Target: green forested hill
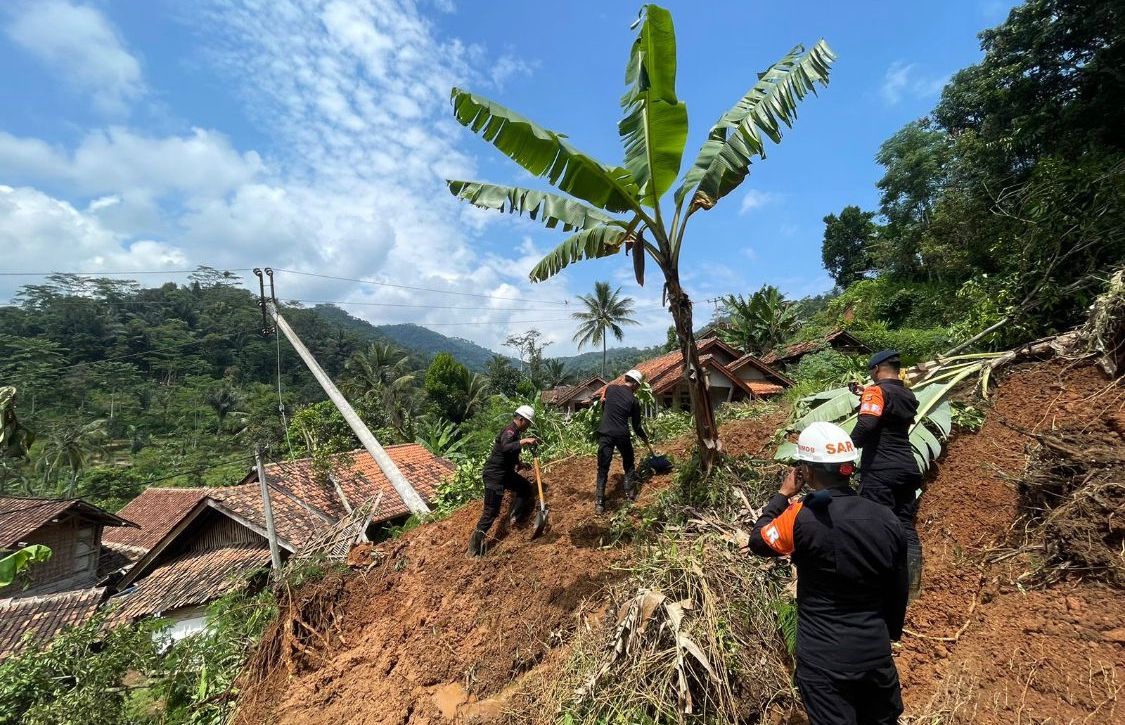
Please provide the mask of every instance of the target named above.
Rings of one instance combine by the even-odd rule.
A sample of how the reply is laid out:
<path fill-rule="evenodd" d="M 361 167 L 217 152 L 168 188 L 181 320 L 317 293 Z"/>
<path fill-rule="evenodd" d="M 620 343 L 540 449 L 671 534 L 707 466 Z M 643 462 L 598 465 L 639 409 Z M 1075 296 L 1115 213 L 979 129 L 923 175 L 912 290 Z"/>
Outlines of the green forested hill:
<path fill-rule="evenodd" d="M 371 328 L 401 347 L 427 360 L 442 352 L 449 352 L 460 362 L 473 371 L 483 372 L 491 358 L 498 353 L 462 338 L 450 337 L 415 324 L 397 324 L 395 325 L 382 325 Z"/>

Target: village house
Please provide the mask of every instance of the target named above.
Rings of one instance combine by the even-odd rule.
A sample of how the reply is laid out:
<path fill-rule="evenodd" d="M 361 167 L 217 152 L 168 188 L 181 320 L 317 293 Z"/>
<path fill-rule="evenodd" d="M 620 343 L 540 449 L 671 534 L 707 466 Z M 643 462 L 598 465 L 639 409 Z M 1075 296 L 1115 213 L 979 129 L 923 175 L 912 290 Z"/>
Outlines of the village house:
<path fill-rule="evenodd" d="M 24 576 L 8 586 L 0 589 L 0 659 L 19 651 L 28 644 L 51 639 L 61 629 L 84 622 L 95 613 L 107 593 L 107 581 L 129 561 L 103 545 L 103 531 L 137 526 L 132 522 L 79 499 L 57 499 L 0 497 L 0 549 L 5 552 L 36 544 L 47 546 L 53 552 L 49 560 L 30 567 Z"/>
<path fill-rule="evenodd" d="M 762 357 L 762 361 L 771 366 L 787 367 L 798 364 L 801 358 L 811 353 L 830 348 L 845 354 L 869 354 L 873 351 L 860 340 L 845 330 L 837 329 L 820 338 L 787 346 L 777 351 L 772 352 Z"/>
<path fill-rule="evenodd" d="M 541 398 L 544 404 L 559 408 L 568 416 L 572 415 L 578 411 L 588 407 L 594 403 L 601 389 L 605 387 L 606 381 L 599 376 L 593 376 L 577 384 L 566 386 L 559 386 L 543 392 Z"/>
<path fill-rule="evenodd" d="M 111 544 L 133 555 L 137 560 L 118 585 L 119 593 L 110 598 L 116 620 L 127 621 L 157 615 L 172 621 L 171 637 L 178 638 L 205 628 L 207 604 L 232 591 L 254 584 L 272 563 L 261 490 L 256 469 L 235 486 L 216 488 L 149 488 L 119 512 L 137 523 L 140 529 L 117 532 L 110 537 Z M 369 537 L 380 527 L 406 519 L 409 511 L 367 450 L 360 449 L 336 456 L 328 473 L 318 472 L 311 458 L 270 464 L 264 466 L 278 544 L 283 559 L 302 554 L 355 512 L 378 499 L 379 505 L 358 526 Z M 426 502 L 432 501 L 439 483 L 454 471 L 454 465 L 416 444 L 387 446 L 388 454 Z"/>
<path fill-rule="evenodd" d="M 794 381 L 751 354 L 742 352 L 714 337 L 709 337 L 697 342 L 700 363 L 705 373 L 713 407 L 723 403 L 765 398 L 779 394 L 786 388 L 793 385 Z M 645 381 L 651 388 L 658 406 L 665 409 L 690 410 L 689 392 L 683 378 L 684 362 L 682 352 L 675 350 L 659 357 L 642 362 L 635 366 L 644 376 Z M 622 375 L 611 382 L 622 385 L 625 379 Z"/>

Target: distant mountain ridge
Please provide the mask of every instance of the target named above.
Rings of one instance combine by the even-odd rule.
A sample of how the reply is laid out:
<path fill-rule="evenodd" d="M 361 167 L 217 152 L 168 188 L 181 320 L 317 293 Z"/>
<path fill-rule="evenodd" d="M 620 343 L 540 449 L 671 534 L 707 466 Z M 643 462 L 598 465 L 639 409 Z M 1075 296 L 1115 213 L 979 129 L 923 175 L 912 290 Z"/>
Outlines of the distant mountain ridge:
<path fill-rule="evenodd" d="M 466 339 L 446 335 L 414 323 L 374 325 L 332 305 L 318 305 L 314 309 L 317 314 L 327 321 L 353 332 L 368 341 L 392 342 L 427 363 L 440 352 L 448 352 L 474 372 L 483 372 L 491 358 L 496 355 L 506 357 L 518 366 L 519 362 L 511 356 L 499 353 Z M 564 362 L 565 369 L 576 377 L 583 378 L 600 373 L 602 353 L 599 349 L 570 356 L 553 357 Z M 655 348 L 620 347 L 607 350 L 607 366 L 610 372 L 628 367 L 641 360 L 660 354 L 662 350 Z"/>

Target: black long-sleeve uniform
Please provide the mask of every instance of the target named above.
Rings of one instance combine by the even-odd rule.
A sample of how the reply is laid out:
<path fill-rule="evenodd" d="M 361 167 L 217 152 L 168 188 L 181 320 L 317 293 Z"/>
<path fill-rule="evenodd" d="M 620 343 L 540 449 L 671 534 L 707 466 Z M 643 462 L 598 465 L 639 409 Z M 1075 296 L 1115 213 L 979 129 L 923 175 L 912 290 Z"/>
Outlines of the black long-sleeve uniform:
<path fill-rule="evenodd" d="M 924 483 L 909 438 L 909 433 L 917 414 L 919 403 L 913 392 L 897 379 L 886 379 L 864 389 L 859 414 L 851 436 L 853 443 L 862 450 L 860 462 L 860 495 L 890 508 L 902 525 L 907 542 L 912 591 L 916 593 L 920 585 L 922 562 L 922 547 L 915 523 Z"/>
<path fill-rule="evenodd" d="M 520 462 L 521 444 L 521 433 L 514 424 L 510 424 L 501 431 L 494 440 L 493 447 L 483 467 L 482 476 L 484 484 L 484 507 L 476 528 L 482 532 L 487 532 L 500 513 L 505 489 L 513 491 L 513 499 L 511 507 L 512 516 L 517 519 L 524 515 L 530 508 L 531 486 L 528 480 L 515 471 Z"/>
<path fill-rule="evenodd" d="M 635 457 L 630 434 L 630 425 L 640 439 L 647 442 L 647 435 L 643 429 L 640 406 L 632 389 L 626 385 L 609 385 L 604 390 L 602 398 L 603 411 L 598 430 L 599 436 L 597 463 L 597 494 L 599 502 L 603 497 L 614 448 L 620 452 L 626 479 L 626 489 L 631 490 L 632 476 L 635 466 Z"/>
<path fill-rule="evenodd" d="M 901 637 L 907 601 L 906 547 L 902 527 L 887 508 L 860 497 L 847 486 L 814 493 L 792 506 L 784 495 L 777 494 L 768 502 L 750 537 L 750 550 L 762 556 L 790 556 L 797 569 L 797 681 L 811 721 L 815 725 L 842 723 L 895 723 L 902 710 L 898 679 L 891 653 L 891 641 Z"/>

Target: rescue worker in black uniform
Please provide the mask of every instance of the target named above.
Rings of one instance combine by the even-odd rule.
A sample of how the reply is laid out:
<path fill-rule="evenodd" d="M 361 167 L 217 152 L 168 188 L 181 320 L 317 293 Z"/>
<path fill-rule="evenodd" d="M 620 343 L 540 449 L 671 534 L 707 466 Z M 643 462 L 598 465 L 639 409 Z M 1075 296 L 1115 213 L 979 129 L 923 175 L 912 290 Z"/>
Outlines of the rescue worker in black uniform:
<path fill-rule="evenodd" d="M 524 519 L 533 507 L 531 483 L 516 471 L 527 466 L 520 461 L 521 448 L 538 444 L 536 437 L 521 437 L 534 420 L 534 409 L 525 405 L 518 407 L 511 423 L 500 432 L 495 439 L 491 452 L 484 465 L 482 476 L 484 484 L 484 504 L 482 514 L 471 536 L 467 554 L 472 557 L 482 556 L 485 552 L 485 536 L 500 512 L 505 490 L 512 490 L 513 498 L 510 510 L 509 523 L 514 526 Z"/>
<path fill-rule="evenodd" d="M 633 368 L 624 374 L 625 385 L 607 385 L 602 392 L 602 415 L 598 431 L 597 478 L 596 482 L 595 514 L 604 514 L 604 499 L 609 470 L 615 448 L 620 452 L 625 475 L 625 494 L 631 500 L 635 499 L 636 487 L 634 479 L 635 458 L 629 429 L 630 425 L 640 439 L 648 445 L 648 438 L 642 426 L 640 406 L 635 394 L 643 380 L 643 374 Z"/>
<path fill-rule="evenodd" d="M 922 564 L 922 549 L 915 522 L 922 492 L 922 478 L 909 437 L 919 406 L 918 400 L 900 379 L 901 363 L 898 351 L 884 350 L 874 355 L 868 364 L 874 384 L 862 390 L 858 419 L 851 436 L 854 445 L 861 450 L 859 495 L 888 507 L 899 520 L 906 535 L 912 597 L 917 595 L 920 587 Z"/>
<path fill-rule="evenodd" d="M 801 433 L 798 444 L 798 467 L 790 470 L 779 491 L 767 504 L 750 535 L 749 549 L 762 556 L 789 556 L 797 569 L 797 619 L 796 679 L 811 725 L 892 725 L 903 711 L 898 675 L 892 655 L 891 642 L 901 636 L 908 596 L 905 538 L 900 524 L 889 509 L 857 495 L 848 485 L 857 452 L 846 431 L 830 423 L 815 422 Z M 812 489 L 800 502 L 789 503 L 805 485 Z"/>

